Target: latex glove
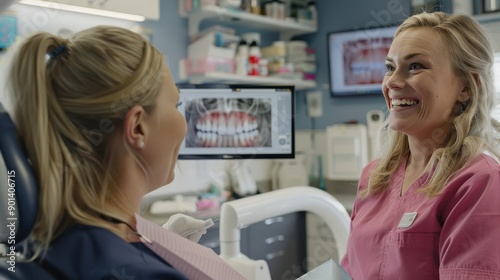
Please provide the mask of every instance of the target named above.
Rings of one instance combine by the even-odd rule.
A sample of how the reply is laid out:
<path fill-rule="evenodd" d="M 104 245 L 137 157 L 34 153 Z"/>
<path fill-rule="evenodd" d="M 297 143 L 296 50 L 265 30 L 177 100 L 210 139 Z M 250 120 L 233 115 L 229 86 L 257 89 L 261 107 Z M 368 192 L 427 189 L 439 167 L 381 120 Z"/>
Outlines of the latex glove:
<path fill-rule="evenodd" d="M 208 228 L 214 225 L 214 222 L 210 219 L 204 220 L 196 219 L 190 216 L 183 214 L 179 213 L 171 216 L 167 222 L 161 227 L 176 233 L 194 242 L 198 242 L 202 235 L 206 233 Z"/>

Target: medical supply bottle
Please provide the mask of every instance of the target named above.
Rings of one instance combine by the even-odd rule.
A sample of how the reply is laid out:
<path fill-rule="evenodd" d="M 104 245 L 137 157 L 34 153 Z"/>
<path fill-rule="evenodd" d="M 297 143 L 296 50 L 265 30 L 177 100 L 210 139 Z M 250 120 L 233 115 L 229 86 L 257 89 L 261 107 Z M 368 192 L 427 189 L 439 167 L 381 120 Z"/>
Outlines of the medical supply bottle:
<path fill-rule="evenodd" d="M 260 0 L 250 0 L 250 12 L 254 14 L 260 15 L 261 14 L 260 7 Z"/>
<path fill-rule="evenodd" d="M 252 41 L 249 48 L 249 58 L 248 56 L 249 69 L 248 74 L 252 76 L 258 76 L 260 75 L 259 68 L 259 63 L 261 55 L 260 49 L 256 41 Z"/>
<path fill-rule="evenodd" d="M 266 59 L 260 59 L 259 64 L 259 75 L 262 76 L 267 76 L 269 75 L 268 64 L 268 60 Z"/>
<path fill-rule="evenodd" d="M 309 1 L 307 5 L 308 8 L 309 18 L 312 22 L 313 24 L 317 25 L 318 15 L 318 14 L 315 1 Z"/>
<path fill-rule="evenodd" d="M 236 55 L 236 74 L 246 76 L 248 72 L 249 67 L 248 66 L 248 58 L 249 53 L 248 46 L 245 40 L 241 40 L 237 48 Z"/>

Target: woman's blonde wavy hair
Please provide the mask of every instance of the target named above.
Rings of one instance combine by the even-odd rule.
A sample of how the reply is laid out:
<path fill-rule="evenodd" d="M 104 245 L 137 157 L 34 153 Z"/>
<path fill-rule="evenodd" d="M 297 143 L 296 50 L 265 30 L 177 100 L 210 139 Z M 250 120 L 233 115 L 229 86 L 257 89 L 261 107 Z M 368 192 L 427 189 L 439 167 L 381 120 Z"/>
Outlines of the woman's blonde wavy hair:
<path fill-rule="evenodd" d="M 466 164 L 485 151 L 500 160 L 499 143 L 500 123 L 491 117 L 495 102 L 492 66 L 494 62 L 493 51 L 488 36 L 478 23 L 467 15 L 450 15 L 440 12 L 417 14 L 406 19 L 397 29 L 395 37 L 405 31 L 420 28 L 429 28 L 435 32 L 447 46 L 454 73 L 458 76 L 470 93 L 470 97 L 463 112 L 458 112 L 453 119 L 453 127 L 450 133 L 444 136 L 436 134 L 436 138 L 445 138 L 443 143 L 438 139 L 429 139 L 431 145 L 441 143 L 435 149 L 426 168 L 427 171 L 434 171 L 421 191 L 430 197 L 440 194 L 449 179 Z M 391 176 L 401 162 L 410 153 L 408 139 L 405 134 L 389 129 L 386 122 L 381 143 L 386 143 L 382 148 L 378 164 L 370 174 L 368 188 L 361 194 L 365 197 L 382 193 L 388 186 Z"/>
<path fill-rule="evenodd" d="M 13 63 L 11 74 L 12 100 L 14 104 L 14 117 L 20 136 L 37 176 L 40 187 L 39 212 L 31 237 L 35 245 L 35 253 L 32 259 L 44 254 L 52 241 L 74 223 L 98 226 L 117 232 L 99 216 L 103 215 L 124 220 L 108 209 L 124 209 L 122 193 L 116 183 L 118 174 L 109 136 L 120 126 L 125 115 L 132 106 L 140 105 L 148 112 L 154 108 L 161 84 L 160 76 L 165 68 L 163 55 L 141 36 L 126 29 L 108 26 L 100 26 L 81 31 L 68 40 L 46 33 L 37 33 L 25 41 Z"/>

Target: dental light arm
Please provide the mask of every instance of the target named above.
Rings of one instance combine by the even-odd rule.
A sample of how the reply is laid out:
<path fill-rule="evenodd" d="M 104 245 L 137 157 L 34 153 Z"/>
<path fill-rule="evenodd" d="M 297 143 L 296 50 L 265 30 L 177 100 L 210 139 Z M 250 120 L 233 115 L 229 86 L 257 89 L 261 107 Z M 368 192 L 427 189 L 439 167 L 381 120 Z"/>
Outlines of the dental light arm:
<path fill-rule="evenodd" d="M 220 247 L 221 251 L 220 256 L 248 279 L 271 279 L 266 261 L 258 261 L 250 260 L 240 252 L 240 229 L 242 226 L 252 224 L 272 217 L 295 212 L 305 211 L 315 214 L 325 221 L 330 229 L 337 244 L 338 256 L 340 260 L 346 252 L 347 240 L 350 227 L 350 218 L 343 205 L 332 196 L 325 192 L 316 188 L 303 186 L 297 186 L 278 190 L 224 203 L 222 206 L 220 220 Z"/>

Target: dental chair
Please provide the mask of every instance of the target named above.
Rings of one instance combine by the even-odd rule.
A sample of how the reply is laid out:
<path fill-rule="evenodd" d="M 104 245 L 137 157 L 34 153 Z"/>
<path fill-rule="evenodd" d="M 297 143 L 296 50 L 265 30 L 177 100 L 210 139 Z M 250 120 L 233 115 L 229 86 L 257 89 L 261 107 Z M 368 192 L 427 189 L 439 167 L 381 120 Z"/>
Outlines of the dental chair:
<path fill-rule="evenodd" d="M 35 175 L 28 161 L 25 153 L 19 141 L 15 125 L 0 102 L 0 217 L 1 221 L 0 236 L 0 279 L 45 279 L 49 280 L 56 279 L 37 262 L 23 262 L 22 247 L 24 242 L 29 235 L 35 223 L 38 209 L 38 186 Z"/>
<path fill-rule="evenodd" d="M 276 216 L 294 212 L 307 211 L 315 214 L 324 220 L 330 229 L 337 244 L 338 257 L 339 261 L 345 254 L 350 225 L 350 219 L 344 207 L 331 195 L 316 188 L 305 187 L 292 187 L 252 196 L 224 203 L 221 210 L 220 223 L 220 231 L 221 257 L 248 279 L 264 280 L 271 279 L 267 263 L 262 260 L 252 260 L 240 253 L 240 228 Z M 37 262 L 23 262 L 22 245 L 29 235 L 35 223 L 38 209 L 38 186 L 34 172 L 19 141 L 15 125 L 0 102 L 0 220 L 0 270 L 0 279 L 37 279 L 52 280 L 57 278 Z M 15 253 L 9 250 L 15 241 Z M 15 224 L 12 231 L 7 225 L 11 223 Z M 13 263 L 15 272 L 11 271 Z"/>

